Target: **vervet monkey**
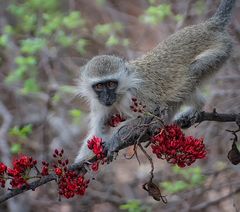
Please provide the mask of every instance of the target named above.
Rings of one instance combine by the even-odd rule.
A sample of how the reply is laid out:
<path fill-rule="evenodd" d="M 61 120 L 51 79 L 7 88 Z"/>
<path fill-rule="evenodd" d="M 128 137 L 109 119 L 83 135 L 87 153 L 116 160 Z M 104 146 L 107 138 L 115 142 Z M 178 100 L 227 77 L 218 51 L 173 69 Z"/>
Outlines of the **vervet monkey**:
<path fill-rule="evenodd" d="M 175 33 L 165 40 L 160 43 L 153 49 L 141 57 L 129 62 L 125 61 L 119 57 L 106 55 L 97 56 L 90 60 L 81 70 L 78 89 L 80 95 L 86 98 L 90 106 L 90 116 L 89 133 L 82 146 L 75 161 L 79 162 L 91 156 L 90 151 L 87 147 L 87 141 L 94 136 L 102 137 L 103 141 L 110 138 L 114 130 L 106 124 L 107 121 L 112 114 L 118 113 L 122 115 L 127 119 L 138 116 L 129 108 L 132 103 L 131 98 L 135 97 L 146 105 L 146 111 L 154 111 L 159 105 L 163 105 L 169 108 L 168 113 L 170 119 L 174 116 L 182 104 L 190 104 L 194 109 L 190 112 L 199 111 L 204 103 L 203 98 L 199 95 L 198 88 L 205 79 L 208 78 L 220 68 L 230 55 L 232 48 L 232 41 L 226 30 L 226 27 L 230 19 L 235 0 L 223 0 L 216 12 L 211 18 L 204 22 L 199 24 L 187 27 Z"/>

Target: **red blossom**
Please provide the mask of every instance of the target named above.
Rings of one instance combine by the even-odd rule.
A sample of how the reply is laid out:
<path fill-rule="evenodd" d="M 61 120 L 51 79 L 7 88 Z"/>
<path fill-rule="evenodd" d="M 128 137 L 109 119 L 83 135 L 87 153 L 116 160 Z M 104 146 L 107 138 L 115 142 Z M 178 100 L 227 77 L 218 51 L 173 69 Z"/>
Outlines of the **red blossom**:
<path fill-rule="evenodd" d="M 55 170 L 54 170 L 56 175 L 61 176 L 62 174 L 62 169 L 60 168 L 55 168 Z"/>
<path fill-rule="evenodd" d="M 6 172 L 7 168 L 7 167 L 4 163 L 0 162 L 0 175 L 4 174 Z"/>
<path fill-rule="evenodd" d="M 120 123 L 125 121 L 126 119 L 119 114 L 117 114 L 113 115 L 110 119 L 108 123 L 110 125 L 108 126 L 114 127 L 118 126 Z"/>
<path fill-rule="evenodd" d="M 98 157 L 96 158 L 101 159 L 105 157 L 104 153 L 103 152 L 103 145 L 102 138 L 101 138 L 94 136 L 93 137 L 93 138 L 88 141 L 88 148 L 93 151 L 93 153 Z"/>
<path fill-rule="evenodd" d="M 99 161 L 94 162 L 91 166 L 92 170 L 96 172 L 97 170 L 98 172 L 99 166 Z"/>
<path fill-rule="evenodd" d="M 43 166 L 41 171 L 41 175 L 44 176 L 50 175 L 49 174 L 49 170 L 48 166 Z"/>
<path fill-rule="evenodd" d="M 93 137 L 93 138 L 88 141 L 88 148 L 93 151 L 93 153 L 97 156 L 98 160 L 91 165 L 92 170 L 94 171 L 98 171 L 99 167 L 100 160 L 102 165 L 103 164 L 105 163 L 105 154 L 103 150 L 103 143 L 101 138 L 94 136 Z"/>
<path fill-rule="evenodd" d="M 160 131 L 160 133 L 152 137 L 152 145 L 151 145 L 153 153 L 157 155 L 158 158 L 162 159 L 166 159 L 168 163 L 176 164 L 180 167 L 185 167 L 186 165 L 189 166 L 197 160 L 195 159 L 201 159 L 205 157 L 206 155 L 206 148 L 203 142 L 203 139 L 198 139 L 191 136 L 185 137 L 184 133 L 181 130 L 177 125 L 169 125 Z"/>

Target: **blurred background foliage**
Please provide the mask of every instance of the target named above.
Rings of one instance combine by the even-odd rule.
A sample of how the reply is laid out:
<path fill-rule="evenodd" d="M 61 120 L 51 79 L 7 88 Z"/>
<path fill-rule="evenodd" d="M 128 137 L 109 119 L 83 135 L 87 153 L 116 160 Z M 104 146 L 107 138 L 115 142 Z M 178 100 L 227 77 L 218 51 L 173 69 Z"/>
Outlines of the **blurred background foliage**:
<path fill-rule="evenodd" d="M 0 0 L 0 152 L 1 160 L 8 164 L 17 154 L 28 154 L 39 160 L 50 160 L 52 150 L 59 147 L 64 148 L 69 159 L 73 160 L 87 131 L 87 117 L 88 107 L 84 101 L 77 97 L 75 85 L 81 66 L 92 57 L 99 54 L 114 54 L 127 59 L 135 58 L 154 47 L 157 43 L 176 31 L 187 25 L 198 23 L 213 14 L 220 0 L 188 0 L 184 1 L 166 0 L 53 0 Z M 201 207 L 195 210 L 204 211 L 238 211 L 240 206 L 238 193 L 221 201 L 221 199 L 239 186 L 239 168 L 233 168 L 226 159 L 226 149 L 230 149 L 230 136 L 224 130 L 228 128 L 232 129 L 236 126 L 229 124 L 204 123 L 187 133 L 204 136 L 209 149 L 208 159 L 194 167 L 183 169 L 172 167 L 161 161 L 156 160 L 156 180 L 162 189 L 163 195 L 167 195 L 168 201 L 167 205 L 153 201 L 139 186 L 147 180 L 150 167 L 143 155 L 139 155 L 143 161 L 140 167 L 135 160 L 128 161 L 122 156 L 112 165 L 106 167 L 96 176 L 97 180 L 91 184 L 85 197 L 57 202 L 57 192 L 53 183 L 42 187 L 33 192 L 28 192 L 0 206 L 1 211 L 86 211 L 127 211 L 131 212 L 148 211 L 186 211 L 193 210 L 196 205 Z M 222 112 L 239 112 L 240 106 L 239 80 L 240 76 L 240 53 L 239 49 L 240 33 L 240 6 L 238 1 L 236 11 L 229 31 L 235 39 L 235 50 L 231 58 L 221 71 L 212 81 L 211 85 L 204 88 L 204 93 L 209 98 L 205 110 L 211 110 L 215 107 Z M 207 203 L 221 198 L 213 203 Z M 130 148 L 127 153 L 132 154 Z"/>

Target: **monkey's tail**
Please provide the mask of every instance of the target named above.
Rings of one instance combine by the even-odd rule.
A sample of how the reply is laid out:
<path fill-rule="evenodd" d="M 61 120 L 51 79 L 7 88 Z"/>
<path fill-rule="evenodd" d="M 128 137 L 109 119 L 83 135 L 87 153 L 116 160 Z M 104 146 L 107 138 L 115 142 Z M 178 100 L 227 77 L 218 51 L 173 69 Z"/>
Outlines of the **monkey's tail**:
<path fill-rule="evenodd" d="M 220 5 L 215 13 L 210 20 L 211 21 L 217 26 L 223 28 L 229 23 L 231 17 L 233 6 L 234 8 L 235 2 L 237 0 L 221 0 L 221 1 Z"/>

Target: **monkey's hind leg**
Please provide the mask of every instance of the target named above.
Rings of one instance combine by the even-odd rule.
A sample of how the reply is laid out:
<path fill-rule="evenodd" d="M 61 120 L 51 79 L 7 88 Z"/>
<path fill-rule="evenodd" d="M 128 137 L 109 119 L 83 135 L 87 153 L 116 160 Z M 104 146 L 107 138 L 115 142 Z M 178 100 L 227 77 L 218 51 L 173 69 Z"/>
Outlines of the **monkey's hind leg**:
<path fill-rule="evenodd" d="M 199 113 L 204 105 L 205 101 L 204 97 L 200 94 L 199 90 L 196 90 L 191 96 L 188 100 L 186 104 L 191 106 L 188 110 L 184 112 L 179 114 L 175 120 L 174 122 L 176 123 L 183 128 L 187 128 L 191 126 L 195 122 L 198 117 Z"/>
<path fill-rule="evenodd" d="M 203 78 L 207 78 L 211 76 L 211 74 L 218 70 L 221 66 L 226 60 L 229 56 L 231 49 L 231 45 L 227 44 L 226 45 L 218 48 L 210 49 L 207 50 L 198 55 L 195 59 L 190 65 L 190 69 L 189 71 L 191 76 L 192 76 L 198 80 L 200 80 Z"/>

